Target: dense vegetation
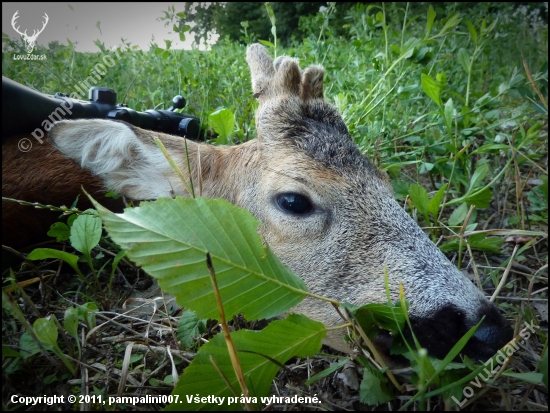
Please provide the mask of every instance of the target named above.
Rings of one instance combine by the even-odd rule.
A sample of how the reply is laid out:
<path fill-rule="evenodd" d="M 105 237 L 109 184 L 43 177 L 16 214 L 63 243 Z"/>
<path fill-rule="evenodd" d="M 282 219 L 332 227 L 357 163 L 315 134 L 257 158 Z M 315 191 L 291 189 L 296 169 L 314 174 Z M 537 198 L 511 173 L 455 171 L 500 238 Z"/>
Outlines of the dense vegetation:
<path fill-rule="evenodd" d="M 244 58 L 247 44 L 260 40 L 276 55 L 286 54 L 300 58 L 302 67 L 319 62 L 326 68 L 325 96 L 339 108 L 352 136 L 362 151 L 390 176 L 397 198 L 455 263 L 491 296 L 499 285 L 497 301 L 518 333 L 526 322 L 541 327 L 507 364 L 508 371 L 499 374 L 470 400 L 470 407 L 500 409 L 547 409 L 547 264 L 548 186 L 547 182 L 548 128 L 548 33 L 545 4 L 477 3 L 468 7 L 446 2 L 444 8 L 392 3 L 385 5 L 345 4 L 328 3 L 318 12 L 299 18 L 299 37 L 285 35 L 284 43 L 276 36 L 286 29 L 280 26 L 276 7 L 268 5 L 262 10 L 270 38 L 254 31 L 254 26 L 244 23 L 238 40 L 226 35 L 208 50 L 173 50 L 169 41 L 145 51 L 133 47 L 130 40 L 114 53 L 97 41 L 98 53 L 77 53 L 72 43 L 35 49 L 35 54 L 46 54 L 47 60 L 32 62 L 13 60 L 11 55 L 24 53 L 22 44 L 3 35 L 2 74 L 41 92 L 78 92 L 78 87 L 107 53 L 116 62 L 96 84 L 117 90 L 119 100 L 138 110 L 168 106 L 173 96 L 181 93 L 189 101 L 185 111 L 201 118 L 207 139 L 214 144 L 234 144 L 254 138 L 254 100 L 251 92 L 249 70 Z M 66 261 L 82 281 L 84 266 L 96 277 L 110 277 L 107 293 L 90 285 L 77 304 L 87 303 L 86 308 L 51 299 L 41 305 L 65 319 L 63 339 L 42 353 L 18 323 L 36 322 L 32 308 L 21 312 L 6 304 L 3 316 L 3 345 L 14 346 L 3 354 L 3 406 L 11 408 L 10 395 L 25 393 L 17 382 L 39 360 L 36 395 L 54 395 L 59 384 L 69 395 L 81 392 L 73 361 L 81 356 L 77 325 L 87 324 L 88 331 L 96 325 L 95 310 L 117 307 L 111 293 L 113 275 L 122 269 L 128 273 L 138 271 L 107 241 L 86 243 L 72 238 L 63 249 L 75 254 L 35 252 L 29 259 L 47 258 L 39 268 L 49 271 L 53 257 Z M 360 358 L 360 374 L 377 383 L 377 391 L 364 380 L 359 387 L 341 385 L 345 361 L 336 363 L 333 358 L 293 359 L 292 370 L 316 373 L 331 365 L 332 369 L 309 388 L 286 371 L 276 382 L 300 383 L 303 394 L 322 394 L 327 408 L 342 407 L 357 408 L 359 402 L 375 405 L 386 401 L 399 409 L 414 395 L 421 408 L 452 407 L 451 395 L 461 400 L 465 383 L 452 385 L 477 371 L 471 362 L 452 363 L 442 372 L 437 361 L 428 366 L 422 357 L 409 356 L 414 367 L 397 379 L 410 387 L 403 396 L 367 361 Z M 192 333 L 169 338 L 180 346 L 177 370 L 171 371 L 169 360 L 144 358 L 143 353 L 125 357 L 122 345 L 93 353 L 100 360 L 90 367 L 95 374 L 91 394 L 116 394 L 116 383 L 100 372 L 131 371 L 128 394 L 146 383 L 152 394 L 168 394 L 175 372 L 179 373 L 200 343 L 196 336 L 211 337 L 218 327 L 187 316 L 169 321 L 193 326 Z M 32 283 L 25 293 L 18 283 L 29 277 L 26 266 L 5 272 L 13 297 L 41 297 Z M 191 28 L 184 23 L 193 19 L 172 8 L 158 15 L 184 37 Z M 69 224 L 85 227 L 96 219 L 87 214 L 69 220 Z M 123 329 L 134 328 L 136 340 L 145 340 L 146 328 L 127 322 Z M 95 345 L 117 343 L 115 328 L 112 341 L 104 335 Z M 32 347 L 31 356 L 18 352 Z M 97 225 L 93 238 L 102 234 Z M 220 334 L 209 343 L 221 341 Z M 67 371 L 59 368 L 61 359 Z"/>

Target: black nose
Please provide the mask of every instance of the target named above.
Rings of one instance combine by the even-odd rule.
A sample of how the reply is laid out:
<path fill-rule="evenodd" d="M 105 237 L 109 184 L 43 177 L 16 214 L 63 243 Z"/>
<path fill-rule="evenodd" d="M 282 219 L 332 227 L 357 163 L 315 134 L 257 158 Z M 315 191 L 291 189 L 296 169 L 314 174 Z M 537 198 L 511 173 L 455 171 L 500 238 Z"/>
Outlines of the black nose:
<path fill-rule="evenodd" d="M 487 302 L 482 305 L 478 313 L 478 319 L 485 317 L 483 322 L 478 328 L 464 349 L 464 353 L 474 360 L 485 361 L 493 355 L 513 338 L 513 329 L 506 321 L 495 306 Z"/>
<path fill-rule="evenodd" d="M 482 302 L 478 311 L 476 323 L 468 322 L 464 312 L 451 304 L 442 308 L 429 318 L 411 318 L 413 331 L 421 345 L 427 349 L 428 353 L 440 359 L 444 358 L 452 348 L 463 336 L 471 328 L 484 316 L 483 322 L 460 353 L 476 361 L 485 361 L 493 355 L 513 337 L 513 330 L 495 306 L 488 302 Z"/>
<path fill-rule="evenodd" d="M 503 329 L 493 325 L 488 325 L 485 321 L 476 331 L 473 336 L 473 338 L 490 347 L 495 348 L 500 348 L 504 343 L 502 342 L 509 341 L 502 335 Z"/>

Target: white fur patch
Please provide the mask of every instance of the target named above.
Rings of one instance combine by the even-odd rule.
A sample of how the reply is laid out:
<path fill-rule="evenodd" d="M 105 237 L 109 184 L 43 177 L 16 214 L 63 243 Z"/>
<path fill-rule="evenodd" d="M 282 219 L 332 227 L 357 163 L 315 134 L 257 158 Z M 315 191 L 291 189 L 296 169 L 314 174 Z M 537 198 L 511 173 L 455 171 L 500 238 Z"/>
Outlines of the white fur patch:
<path fill-rule="evenodd" d="M 75 161 L 83 168 L 100 177 L 108 187 L 130 198 L 139 200 L 187 194 L 185 188 L 160 150 L 151 139 L 154 135 L 152 131 L 150 136 L 142 137 L 136 135 L 131 128 L 123 123 L 100 119 L 88 120 L 64 121 L 57 122 L 50 134 L 53 144 L 67 157 Z M 171 155 L 176 158 L 175 154 Z"/>

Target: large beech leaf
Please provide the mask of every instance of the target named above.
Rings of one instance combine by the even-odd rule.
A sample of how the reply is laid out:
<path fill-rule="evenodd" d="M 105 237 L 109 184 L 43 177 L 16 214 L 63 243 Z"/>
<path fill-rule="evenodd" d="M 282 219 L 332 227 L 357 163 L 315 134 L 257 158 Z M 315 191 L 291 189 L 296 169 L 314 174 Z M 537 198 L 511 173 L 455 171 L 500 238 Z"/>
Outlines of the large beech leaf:
<path fill-rule="evenodd" d="M 161 288 L 177 297 L 178 303 L 194 311 L 199 318 L 219 318 L 211 281 L 206 264 L 206 253 L 210 252 L 226 316 L 231 317 L 242 312 L 248 320 L 274 317 L 298 304 L 308 292 L 304 282 L 283 265 L 268 247 L 264 247 L 257 231 L 260 222 L 247 211 L 231 204 L 224 200 L 199 198 L 191 199 L 179 197 L 174 199 L 162 198 L 152 202 L 142 202 L 140 207 L 126 209 L 123 214 L 115 214 L 94 202 L 109 234 L 127 253 L 128 257 L 157 279 Z"/>
<path fill-rule="evenodd" d="M 303 357 L 315 355 L 321 349 L 321 341 L 326 333 L 323 324 L 309 319 L 303 315 L 291 314 L 286 319 L 273 321 L 261 331 L 240 330 L 231 334 L 251 397 L 256 397 L 258 404 L 262 404 L 262 397 L 268 396 L 272 382 L 280 367 L 277 363 L 283 364 L 294 356 Z M 214 361 L 233 388 L 241 396 L 241 390 L 235 375 L 223 335 L 218 333 L 206 344 L 201 347 L 190 365 L 186 367 L 172 394 L 179 395 L 178 402 L 170 405 L 166 410 L 242 410 L 243 406 L 237 402 L 228 405 L 228 397 L 235 397 L 226 382 L 220 375 L 210 359 Z M 210 396 L 223 397 L 223 403 L 219 404 L 221 399 L 201 402 L 201 398 Z"/>

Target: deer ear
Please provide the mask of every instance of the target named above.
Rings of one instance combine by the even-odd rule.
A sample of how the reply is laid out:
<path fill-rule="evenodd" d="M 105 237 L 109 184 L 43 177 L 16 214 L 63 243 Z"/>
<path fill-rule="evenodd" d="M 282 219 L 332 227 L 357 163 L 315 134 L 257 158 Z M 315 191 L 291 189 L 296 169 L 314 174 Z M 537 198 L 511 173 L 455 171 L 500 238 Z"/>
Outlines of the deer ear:
<path fill-rule="evenodd" d="M 106 186 L 127 197 L 139 200 L 173 196 L 175 194 L 186 194 L 184 187 L 164 156 L 154 143 L 152 138 L 157 135 L 152 132 L 131 127 L 125 123 L 98 119 L 88 120 L 81 120 L 56 122 L 49 134 L 50 139 L 55 147 L 67 157 L 103 180 Z M 161 139 L 168 148 L 171 142 L 167 145 L 166 139 L 172 140 L 179 139 L 162 134 Z M 177 153 L 170 151 L 176 162 L 180 161 Z"/>
<path fill-rule="evenodd" d="M 305 70 L 303 74 L 303 79 L 301 85 L 301 97 L 304 101 L 309 99 L 318 98 L 323 99 L 323 88 L 324 70 L 322 66 L 312 65 Z"/>
<path fill-rule="evenodd" d="M 279 56 L 274 63 L 274 67 L 276 71 L 272 88 L 275 90 L 271 91 L 273 95 L 279 95 L 286 94 L 295 96 L 299 94 L 302 74 L 297 60 L 286 56 Z"/>
<path fill-rule="evenodd" d="M 275 71 L 273 66 L 273 62 L 266 48 L 259 44 L 252 44 L 247 50 L 246 59 L 250 68 L 251 74 L 253 94 L 258 97 L 258 98 L 268 92 L 272 80 L 275 74 Z"/>

